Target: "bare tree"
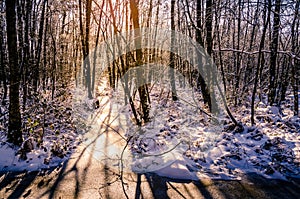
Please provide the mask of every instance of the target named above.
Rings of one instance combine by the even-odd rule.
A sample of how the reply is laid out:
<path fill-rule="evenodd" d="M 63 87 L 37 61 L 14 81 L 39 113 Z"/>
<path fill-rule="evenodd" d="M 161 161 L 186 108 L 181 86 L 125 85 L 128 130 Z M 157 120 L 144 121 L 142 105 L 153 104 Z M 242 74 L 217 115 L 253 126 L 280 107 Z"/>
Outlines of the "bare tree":
<path fill-rule="evenodd" d="M 298 60 L 294 57 L 291 62 L 292 62 L 292 84 L 294 96 L 294 115 L 297 116 L 299 115 L 299 99 L 298 95 L 299 87 L 300 65 L 300 61 Z M 295 6 L 295 12 L 294 17 L 291 28 L 292 40 L 292 53 L 296 54 L 300 54 L 299 51 L 300 53 L 299 45 L 297 47 L 297 44 L 299 44 L 299 33 L 297 30 L 299 30 L 300 21 L 299 18 L 299 7 L 300 1 L 297 1 L 296 5 Z"/>
<path fill-rule="evenodd" d="M 21 119 L 19 100 L 19 93 L 20 75 L 18 61 L 17 39 L 16 20 L 16 0 L 6 0 L 6 11 L 7 33 L 7 39 L 9 58 L 10 77 L 9 100 L 10 101 L 9 108 L 9 126 L 7 138 L 9 140 L 7 141 L 19 146 L 22 142 Z"/>
<path fill-rule="evenodd" d="M 1 15 L 0 18 L 0 87 L 2 83 L 3 85 L 3 90 L 4 90 L 3 94 L 2 105 L 5 105 L 6 103 L 7 93 L 8 89 L 7 80 L 7 75 L 6 66 L 7 68 L 5 52 L 4 34 L 4 16 Z M 3 9 L 3 4 L 2 1 L 0 6 L 1 12 Z"/>
<path fill-rule="evenodd" d="M 175 57 L 174 52 L 175 38 L 174 34 L 176 34 L 172 31 L 175 31 L 175 12 L 175 0 L 171 0 L 171 31 L 172 29 L 171 36 L 171 49 L 169 63 L 170 61 L 169 67 L 170 65 L 169 72 L 170 80 L 172 92 L 172 100 L 176 101 L 177 100 L 178 100 L 176 89 L 175 78 L 174 74 L 175 64 Z"/>
<path fill-rule="evenodd" d="M 275 86 L 276 80 L 276 70 L 278 43 L 279 34 L 280 24 L 280 12 L 281 0 L 276 0 L 275 3 L 274 19 L 273 23 L 272 38 L 270 49 L 271 49 L 270 61 L 269 72 L 269 91 L 268 96 L 269 104 L 272 105 L 276 102 L 276 84 Z"/>
<path fill-rule="evenodd" d="M 140 66 L 142 63 L 142 56 L 141 41 L 141 37 L 139 21 L 139 13 L 136 1 L 134 0 L 130 0 L 131 17 L 132 19 L 134 30 L 135 36 L 136 56 L 136 66 Z M 138 89 L 139 94 L 141 102 L 142 110 L 143 114 L 142 115 L 144 122 L 148 122 L 150 118 L 149 117 L 149 109 L 150 109 L 148 101 L 147 90 L 147 85 L 143 84 Z M 139 74 L 136 75 L 141 78 L 138 79 L 138 81 L 143 82 L 145 82 L 144 79 L 143 75 Z M 140 85 L 139 82 L 138 85 Z"/>
<path fill-rule="evenodd" d="M 89 57 L 89 42 L 90 30 L 91 14 L 91 10 L 92 0 L 86 0 L 85 14 L 86 18 L 85 22 L 85 26 L 83 24 L 82 17 L 82 0 L 79 0 L 79 5 L 80 31 L 82 46 L 82 51 L 84 63 L 84 69 L 83 67 L 85 80 L 86 82 L 86 86 L 88 90 L 88 96 L 91 100 L 92 96 L 91 81 L 91 69 Z M 84 32 L 84 27 L 85 27 L 85 31 Z"/>
<path fill-rule="evenodd" d="M 200 58 L 201 56 L 199 52 L 197 52 L 198 54 L 197 56 L 199 61 L 198 66 L 199 74 L 198 72 L 197 87 L 200 88 L 203 96 L 204 104 L 208 104 L 210 111 L 212 107 L 211 102 L 211 97 L 209 89 L 204 77 L 203 78 L 204 72 L 202 64 L 202 60 Z M 212 24 L 212 12 L 211 7 L 212 2 L 208 0 L 208 4 L 207 4 L 210 8 L 207 9 L 207 13 L 205 22 L 207 33 L 206 40 L 207 48 L 207 52 L 208 52 L 210 56 L 212 52 Z M 197 19 L 196 36 L 196 41 L 201 45 L 204 47 L 204 43 L 202 38 L 201 27 L 202 26 L 201 22 L 202 12 L 201 1 L 197 1 L 197 11 L 196 9 L 197 15 L 196 14 Z"/>
<path fill-rule="evenodd" d="M 264 47 L 266 34 L 268 25 L 270 21 L 271 7 L 271 0 L 268 0 L 268 2 L 265 0 L 265 8 L 263 13 L 265 13 L 263 19 L 264 23 L 263 24 L 263 31 L 260 43 L 259 49 L 258 60 L 256 69 L 255 80 L 252 94 L 251 103 L 251 124 L 253 125 L 255 124 L 254 120 L 255 108 L 255 97 L 257 90 L 257 86 L 259 78 L 259 76 L 261 72 L 261 68 L 263 67 L 262 58 L 262 50 Z M 258 4 L 260 3 L 259 0 L 258 0 Z"/>
<path fill-rule="evenodd" d="M 40 67 L 41 53 L 42 49 L 43 37 L 44 30 L 45 12 L 47 0 L 45 0 L 43 1 L 41 17 L 39 26 L 38 39 L 36 59 L 34 68 L 33 85 L 34 91 L 37 91 L 37 89 L 39 85 Z"/>

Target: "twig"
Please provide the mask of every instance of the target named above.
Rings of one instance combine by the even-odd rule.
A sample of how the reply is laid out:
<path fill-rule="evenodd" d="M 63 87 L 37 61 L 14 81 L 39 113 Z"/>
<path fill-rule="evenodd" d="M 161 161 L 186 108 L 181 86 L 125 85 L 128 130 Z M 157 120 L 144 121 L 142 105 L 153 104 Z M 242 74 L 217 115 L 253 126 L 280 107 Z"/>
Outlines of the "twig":
<path fill-rule="evenodd" d="M 194 105 L 191 103 L 187 101 L 182 98 L 178 99 L 181 100 L 190 105 L 198 109 L 203 113 L 212 118 L 214 118 L 214 117 L 205 111 L 203 110 L 199 107 L 195 105 Z"/>
<path fill-rule="evenodd" d="M 143 153 L 143 156 L 147 157 L 156 156 L 161 156 L 172 151 L 178 146 L 180 146 L 178 145 L 182 143 L 182 141 L 180 141 L 180 142 L 175 145 L 175 146 L 168 150 L 162 153 L 156 154 L 147 154 Z"/>
<path fill-rule="evenodd" d="M 123 180 L 123 157 L 125 150 L 127 147 L 130 141 L 133 137 L 134 136 L 130 136 L 127 141 L 125 146 L 122 151 L 121 156 L 121 160 L 120 158 L 121 163 L 120 168 L 121 166 L 120 171 L 120 177 L 122 184 L 122 188 L 125 195 L 127 199 L 129 199 L 129 198 L 126 192 Z"/>

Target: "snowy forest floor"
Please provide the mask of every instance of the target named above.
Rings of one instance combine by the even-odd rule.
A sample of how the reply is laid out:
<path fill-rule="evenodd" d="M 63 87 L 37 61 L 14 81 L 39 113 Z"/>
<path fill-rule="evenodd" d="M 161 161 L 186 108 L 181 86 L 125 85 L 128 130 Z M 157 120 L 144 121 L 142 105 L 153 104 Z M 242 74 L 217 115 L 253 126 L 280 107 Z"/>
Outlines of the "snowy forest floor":
<path fill-rule="evenodd" d="M 178 95 L 179 99 L 176 103 L 169 99 L 169 91 L 153 86 L 150 93 L 151 101 L 151 122 L 138 129 L 134 124 L 129 106 L 124 104 L 124 96 L 107 88 L 107 82 L 103 81 L 98 90 L 99 109 L 93 109 L 93 101 L 86 100 L 81 93 L 75 93 L 75 100 L 67 96 L 71 96 L 69 91 L 58 91 L 56 101 L 51 101 L 46 93 L 39 98 L 33 99 L 32 108 L 23 112 L 24 129 L 26 129 L 25 140 L 21 149 L 16 149 L 6 142 L 7 114 L 1 114 L 0 123 L 0 145 L 1 197 L 18 188 L 27 175 L 33 182 L 36 177 L 32 173 L 49 177 L 47 187 L 61 184 L 60 180 L 69 175 L 80 181 L 80 186 L 75 183 L 66 184 L 65 190 L 75 185 L 75 195 L 85 179 L 88 171 L 98 172 L 96 168 L 103 168 L 98 171 L 104 173 L 106 178 L 115 178 L 115 181 L 121 182 L 122 188 L 129 189 L 134 193 L 132 187 L 128 188 L 132 177 L 128 178 L 124 181 L 123 175 L 134 175 L 132 171 L 140 173 L 156 173 L 143 175 L 152 189 L 151 179 L 156 178 L 167 182 L 171 179 L 191 181 L 229 180 L 244 181 L 251 175 L 260 175 L 259 179 L 264 185 L 265 179 L 295 180 L 300 177 L 300 150 L 299 117 L 292 117 L 288 102 L 280 112 L 278 108 L 259 103 L 256 110 L 256 127 L 249 127 L 249 110 L 244 106 L 237 108 L 233 111 L 236 118 L 244 124 L 244 129 L 235 129 L 228 118 L 224 117 L 221 128 L 214 129 L 209 127 L 211 123 L 211 119 L 197 109 L 198 105 L 192 104 L 199 95 L 191 90 L 178 88 Z M 113 184 L 114 179 L 104 179 L 103 183 Z M 43 188 L 45 181 L 39 181 L 36 186 Z M 7 180 L 13 175 L 15 179 L 8 184 Z M 1 107 L 1 113 L 7 112 L 7 107 Z M 133 180 L 137 189 L 140 185 L 138 181 Z M 94 184 L 91 189 L 98 189 L 99 185 Z M 57 179 L 52 181 L 50 175 L 55 175 Z M 16 171 L 21 172 L 22 178 L 17 176 Z M 93 178 L 94 173 L 90 173 L 87 178 Z M 173 187 L 171 182 L 163 187 Z M 83 153 L 86 161 L 82 162 L 81 157 Z M 293 184 L 290 185 L 299 187 L 299 183 Z M 212 181 L 212 184 L 218 184 L 218 181 Z M 217 188 L 223 189 L 220 183 Z M 5 190 L 6 184 L 11 187 Z M 114 174 L 108 176 L 109 171 Z M 273 181 L 277 184 L 282 181 Z M 250 182 L 255 184 L 259 182 Z"/>
<path fill-rule="evenodd" d="M 109 166 L 104 164 L 93 158 L 91 153 L 80 147 L 60 168 L 44 171 L 20 172 L 10 172 L 0 173 L 0 198 L 32 198 L 36 199 L 51 198 L 61 198 L 65 199 L 78 198 L 82 199 L 89 198 L 127 198 L 143 198 L 147 199 L 156 198 L 186 198 L 190 199 L 199 198 L 218 198 L 223 199 L 250 198 L 285 199 L 298 198 L 300 191 L 300 183 L 299 179 L 293 179 L 289 178 L 289 181 L 276 180 L 268 179 L 254 173 L 243 174 L 240 180 L 215 180 L 207 178 L 198 179 L 197 181 L 185 180 L 178 180 L 159 176 L 153 173 L 147 173 L 138 175 L 132 172 L 125 172 L 121 175 Z"/>

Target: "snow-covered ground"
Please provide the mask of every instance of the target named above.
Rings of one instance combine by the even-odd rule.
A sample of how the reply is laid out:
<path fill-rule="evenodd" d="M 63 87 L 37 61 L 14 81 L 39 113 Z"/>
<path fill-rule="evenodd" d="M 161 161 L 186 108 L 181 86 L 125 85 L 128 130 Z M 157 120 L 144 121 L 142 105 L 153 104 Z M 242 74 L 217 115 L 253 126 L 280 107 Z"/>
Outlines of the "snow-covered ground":
<path fill-rule="evenodd" d="M 110 132 L 114 136 L 101 135 L 101 142 L 103 146 L 106 140 L 112 139 L 116 142 L 111 142 L 108 147 L 97 147 L 98 152 L 97 157 L 101 162 L 109 158 L 108 163 L 112 166 L 137 172 L 154 172 L 160 175 L 173 178 L 190 179 L 197 179 L 205 177 L 216 179 L 239 179 L 241 173 L 254 172 L 269 178 L 284 179 L 288 176 L 300 177 L 300 121 L 299 117 L 293 117 L 291 109 L 284 109 L 281 113 L 277 107 L 271 107 L 259 102 L 256 111 L 256 126 L 250 127 L 249 109 L 245 107 L 235 108 L 234 113 L 237 120 L 243 122 L 243 129 L 236 128 L 229 119 L 223 114 L 218 118 L 221 122 L 217 123 L 200 110 L 196 102 L 201 96 L 192 90 L 194 89 L 177 87 L 179 101 L 173 102 L 170 96 L 170 91 L 162 85 L 157 84 L 149 85 L 151 102 L 151 109 L 150 113 L 151 121 L 141 127 L 136 127 L 129 105 L 124 105 L 124 97 L 121 88 L 113 92 L 108 90 L 98 96 L 103 105 L 111 107 L 107 110 L 101 109 L 101 117 L 94 113 L 95 118 L 101 118 L 96 123 L 96 129 L 91 128 L 90 134 L 98 136 L 99 126 L 104 123 L 110 124 L 112 128 L 118 129 L 118 133 Z M 109 119 L 102 116 L 109 114 Z M 100 86 L 99 91 L 106 90 Z M 107 151 L 115 151 L 108 155 Z"/>
<path fill-rule="evenodd" d="M 69 158 L 73 149 L 83 139 L 83 143 L 96 159 L 118 169 L 129 170 L 137 172 L 154 172 L 160 175 L 175 178 L 195 180 L 201 178 L 207 177 L 215 179 L 239 179 L 241 173 L 254 172 L 269 178 L 284 179 L 288 176 L 300 177 L 300 118 L 292 116 L 292 112 L 289 108 L 285 108 L 280 111 L 275 107 L 268 106 L 261 102 L 256 107 L 256 126 L 251 127 L 249 109 L 245 106 L 234 108 L 233 113 L 237 120 L 243 123 L 243 129 L 236 128 L 222 110 L 217 122 L 206 115 L 196 102 L 201 96 L 189 87 L 182 88 L 177 84 L 177 89 L 179 100 L 174 103 L 171 99 L 170 91 L 157 83 L 149 86 L 150 90 L 151 108 L 150 115 L 151 121 L 141 127 L 136 127 L 129 105 L 124 105 L 124 99 L 121 86 L 115 92 L 107 88 L 107 82 L 103 81 L 98 90 L 99 109 L 94 109 L 92 101 L 86 100 L 83 94 L 79 91 L 75 92 L 75 98 L 72 115 L 77 118 L 75 127 L 73 119 L 63 121 L 55 112 L 49 113 L 53 119 L 47 123 L 60 124 L 53 127 L 47 126 L 47 132 L 44 140 L 43 147 L 35 147 L 31 152 L 27 153 L 27 160 L 21 160 L 20 155 L 5 142 L 5 134 L 1 132 L 0 161 L 0 171 L 7 170 L 34 170 L 57 165 Z M 62 150 L 63 156 L 53 152 L 54 145 L 58 142 L 60 148 L 65 146 L 65 141 L 69 138 L 68 150 Z M 54 133 L 61 128 L 62 123 L 68 125 L 62 133 Z M 65 116 L 71 108 L 58 108 Z M 83 137 L 78 136 L 87 131 Z"/>
<path fill-rule="evenodd" d="M 72 117 L 72 99 L 67 90 L 56 91 L 56 99 L 52 101 L 49 93 L 45 93 L 37 98 L 28 100 L 29 108 L 22 112 L 23 120 L 23 127 L 24 141 L 21 147 L 18 148 L 6 142 L 6 132 L 8 121 L 8 114 L 3 114 L 0 118 L 0 172 L 11 171 L 29 171 L 45 169 L 58 166 L 69 158 L 72 153 L 81 142 L 81 136 L 77 132 Z M 1 112 L 4 113 L 8 111 L 8 106 L 3 106 Z"/>

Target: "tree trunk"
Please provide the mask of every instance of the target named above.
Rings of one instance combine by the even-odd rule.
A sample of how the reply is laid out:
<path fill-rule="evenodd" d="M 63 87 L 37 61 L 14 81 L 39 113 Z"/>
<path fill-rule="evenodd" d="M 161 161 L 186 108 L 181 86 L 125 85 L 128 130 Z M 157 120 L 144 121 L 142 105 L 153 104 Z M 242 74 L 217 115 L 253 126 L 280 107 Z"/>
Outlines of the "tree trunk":
<path fill-rule="evenodd" d="M 270 73 L 269 80 L 269 87 L 268 100 L 270 105 L 274 105 L 272 104 L 276 102 L 276 87 L 275 82 L 276 72 L 277 52 L 278 46 L 278 42 L 280 23 L 280 12 L 281 0 L 276 0 L 275 4 L 274 19 L 273 25 L 272 40 L 270 48 L 271 50 L 270 60 L 269 73 Z"/>
<path fill-rule="evenodd" d="M 10 142 L 16 145 L 21 145 L 22 141 L 21 121 L 21 117 L 19 105 L 19 90 L 20 78 L 18 60 L 17 40 L 16 19 L 16 10 L 15 12 L 16 4 L 16 0 L 6 0 L 6 10 L 7 32 L 7 39 L 9 59 L 10 77 L 10 81 L 9 98 L 10 102 L 9 109 L 9 125 L 7 138 L 8 142 Z"/>
<path fill-rule="evenodd" d="M 5 105 L 6 103 L 7 94 L 8 88 L 7 84 L 6 65 L 7 65 L 6 62 L 5 50 L 4 43 L 4 33 L 3 35 L 4 29 L 4 18 L 1 14 L 0 19 L 0 88 L 2 83 L 4 91 L 2 101 L 2 105 Z M 1 13 L 3 9 L 3 4 L 1 4 Z"/>
<path fill-rule="evenodd" d="M 240 80 L 241 62 L 241 53 L 237 52 L 236 54 L 235 52 L 235 59 L 236 61 L 234 65 L 235 65 L 235 84 L 234 89 L 235 93 L 239 93 L 240 91 Z M 236 49 L 239 50 L 240 50 L 240 43 L 241 29 L 241 25 L 242 5 L 242 1 L 240 0 L 238 2 L 238 7 L 237 30 L 237 44 Z M 234 104 L 236 106 L 237 106 L 240 100 L 239 99 L 240 95 L 235 95 Z M 233 44 L 234 46 L 234 43 Z"/>
<path fill-rule="evenodd" d="M 82 2 L 83 1 L 79 0 L 79 13 L 80 31 L 82 47 L 82 51 L 84 63 L 83 74 L 85 78 L 85 84 L 88 90 L 88 98 L 92 99 L 91 80 L 91 75 L 89 55 L 89 39 L 90 29 L 91 11 L 91 6 L 92 0 L 87 0 L 86 3 L 86 8 L 85 12 L 86 16 L 85 25 L 85 32 L 84 34 L 84 30 L 82 18 Z"/>
<path fill-rule="evenodd" d="M 175 67 L 175 55 L 173 51 L 174 51 L 175 39 L 174 30 L 175 32 L 175 19 L 174 21 L 175 14 L 174 9 L 175 11 L 175 0 L 171 0 L 171 31 L 172 29 L 171 36 L 171 46 L 169 62 L 170 63 L 169 66 L 170 66 L 169 71 L 170 81 L 172 93 L 172 100 L 174 101 L 178 100 L 176 89 L 176 85 L 174 73 Z"/>
<path fill-rule="evenodd" d="M 29 37 L 30 28 L 29 26 L 31 18 L 32 7 L 32 3 L 31 1 L 27 1 L 26 4 L 26 12 L 24 20 L 25 21 L 24 34 L 24 41 L 25 45 L 24 50 L 24 64 L 23 68 L 24 68 L 22 72 L 24 73 L 22 74 L 23 80 L 23 110 L 25 110 L 27 100 L 28 86 L 29 67 L 32 60 L 30 60 L 31 54 L 30 56 L 30 52 Z"/>
<path fill-rule="evenodd" d="M 253 23 L 250 40 L 248 51 L 251 52 L 252 50 L 255 39 L 255 33 L 257 25 L 257 23 L 259 15 L 259 10 L 260 6 L 259 4 L 260 0 L 258 0 L 257 3 L 255 13 L 255 17 Z M 251 56 L 253 55 L 249 55 L 247 59 L 246 69 L 244 79 L 244 85 L 248 84 L 248 83 L 252 77 L 249 75 L 246 74 L 252 74 L 253 72 L 253 66 L 252 66 L 254 59 L 255 58 Z M 243 90 L 244 92 L 244 89 Z"/>
<path fill-rule="evenodd" d="M 294 98 L 294 116 L 299 116 L 299 99 L 298 95 L 299 87 L 300 65 L 300 61 L 295 58 L 292 58 L 291 63 L 292 61 L 292 83 Z M 292 53 L 295 54 L 296 54 L 296 50 L 298 42 L 299 34 L 300 33 L 296 31 L 299 29 L 299 7 L 300 1 L 297 1 L 295 8 L 295 12 L 293 21 L 291 29 L 292 33 Z"/>
<path fill-rule="evenodd" d="M 141 40 L 141 36 L 139 22 L 139 14 L 136 1 L 134 0 L 130 0 L 131 18 L 132 18 L 135 36 L 136 56 L 136 66 L 140 66 L 142 63 L 142 59 Z M 149 121 L 149 110 L 150 108 L 148 102 L 147 89 L 147 85 L 144 84 L 139 87 L 138 90 L 141 102 L 142 110 L 143 114 L 142 117 L 145 123 Z M 147 77 L 145 77 L 141 74 L 137 74 L 138 77 L 141 77 L 137 80 L 140 82 L 146 82 L 143 80 Z M 138 85 L 140 85 L 139 82 Z"/>
<path fill-rule="evenodd" d="M 45 0 L 43 1 L 41 17 L 39 27 L 38 39 L 37 48 L 36 60 L 33 73 L 34 74 L 33 79 L 33 88 L 36 92 L 39 85 L 40 67 L 40 63 L 42 47 L 43 36 L 44 26 L 45 11 L 47 0 Z"/>
<path fill-rule="evenodd" d="M 87 60 L 85 61 L 86 67 L 86 73 L 87 71 L 86 78 L 88 91 L 88 95 L 89 99 L 92 99 L 91 81 L 91 69 L 89 57 L 89 42 L 90 28 L 91 14 L 91 10 L 92 0 L 87 0 L 86 3 L 86 25 L 85 38 L 85 42 L 86 54 L 84 58 Z"/>
<path fill-rule="evenodd" d="M 206 71 L 202 69 L 203 65 L 200 52 L 197 52 L 198 64 L 198 73 L 197 84 L 197 88 L 201 88 L 201 90 L 203 97 L 204 103 L 207 104 L 211 112 L 211 98 L 207 82 L 204 79 L 203 75 L 209 75 L 204 73 Z M 201 25 L 202 27 L 201 20 L 201 11 L 202 13 L 201 6 L 202 8 L 200 0 L 197 0 L 197 21 L 196 26 L 197 24 L 196 31 L 196 41 L 203 47 L 204 47 L 204 43 L 201 34 Z M 209 22 L 207 22 L 207 20 L 212 20 L 212 18 L 210 17 L 211 18 L 206 18 L 206 25 L 207 30 L 210 30 L 210 35 L 206 36 L 206 42 L 209 43 L 210 49 L 209 49 L 211 54 L 212 49 L 211 36 L 212 25 L 212 21 L 210 23 L 210 27 L 208 27 L 207 26 L 209 26 Z M 208 6 L 210 6 L 210 7 L 207 12 L 209 12 L 210 10 L 210 15 L 212 14 L 211 12 L 211 2 L 208 2 Z M 205 16 L 208 17 L 208 16 L 209 15 Z M 207 40 L 211 40 L 209 41 L 207 41 Z"/>
<path fill-rule="evenodd" d="M 92 92 L 95 88 L 95 83 L 96 79 L 95 81 L 96 73 L 96 65 L 97 55 L 98 57 L 97 52 L 97 50 L 96 50 L 98 46 L 99 40 L 100 35 L 101 23 L 99 23 L 97 32 L 96 37 L 95 48 L 93 58 L 94 59 L 93 62 L 92 79 L 91 84 L 92 84 L 91 87 Z M 103 10 L 105 1 L 104 0 L 101 6 L 101 10 L 100 13 L 99 22 L 101 22 Z"/>
<path fill-rule="evenodd" d="M 258 60 L 256 69 L 255 80 L 252 94 L 251 103 L 251 124 L 253 125 L 255 124 L 254 119 L 255 109 L 254 104 L 255 106 L 255 97 L 257 89 L 258 79 L 259 81 L 259 76 L 262 70 L 263 65 L 262 60 L 262 55 L 263 57 L 262 51 L 264 47 L 264 45 L 266 34 L 267 28 L 270 21 L 271 5 L 271 0 L 268 0 L 268 4 L 267 2 L 265 2 L 268 7 L 268 8 L 264 10 L 264 13 L 266 13 L 266 15 L 264 18 L 264 24 L 263 31 L 260 43 L 259 49 Z"/>
<path fill-rule="evenodd" d="M 203 101 L 207 101 L 211 113 L 215 113 L 216 110 L 217 112 L 217 105 L 215 99 L 213 88 L 212 88 L 214 83 L 213 76 L 217 74 L 212 74 L 211 66 L 209 65 L 213 64 L 210 61 L 212 54 L 213 39 L 212 36 L 212 24 L 213 19 L 212 12 L 212 0 L 206 0 L 206 14 L 205 18 L 206 36 L 206 49 L 209 56 L 206 60 L 209 63 L 205 63 L 206 67 L 204 72 L 207 77 L 205 78 L 206 80 L 206 84 L 205 93 L 202 91 L 204 99 L 206 99 Z"/>
<path fill-rule="evenodd" d="M 217 9 L 215 10 L 216 22 L 217 41 L 218 43 L 219 57 L 220 71 L 221 69 L 222 80 L 224 88 L 224 92 L 225 92 L 224 96 L 226 96 L 226 82 L 224 68 L 222 55 L 221 48 L 221 38 L 220 34 L 219 25 L 217 25 L 221 22 L 220 20 L 221 16 L 220 11 L 219 9 L 220 9 L 220 1 L 218 7 L 219 8 L 217 11 Z"/>

